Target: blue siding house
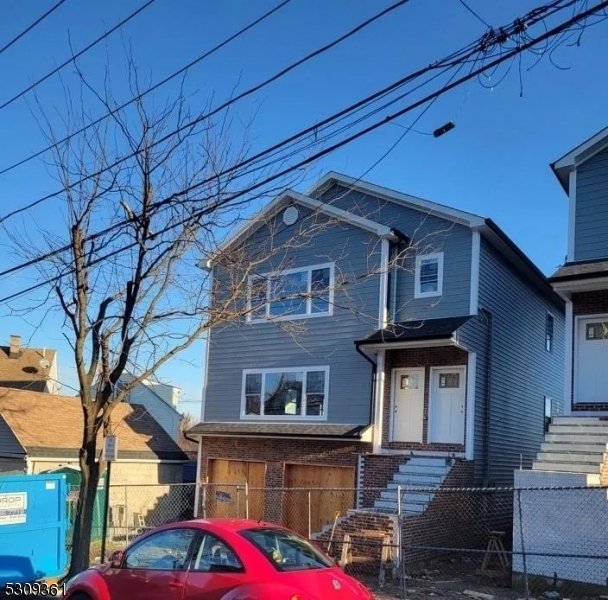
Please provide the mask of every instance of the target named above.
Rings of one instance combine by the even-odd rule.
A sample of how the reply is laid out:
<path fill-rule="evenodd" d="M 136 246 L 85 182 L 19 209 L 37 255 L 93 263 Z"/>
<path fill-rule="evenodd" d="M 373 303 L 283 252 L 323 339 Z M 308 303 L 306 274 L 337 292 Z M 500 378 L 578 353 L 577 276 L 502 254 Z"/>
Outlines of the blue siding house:
<path fill-rule="evenodd" d="M 492 220 L 333 172 L 303 194 L 287 190 L 229 239 L 207 264 L 213 275 L 213 297 L 216 307 L 231 301 L 239 317 L 212 330 L 207 345 L 202 421 L 188 432 L 199 441 L 200 478 L 209 482 L 242 483 L 263 487 L 336 487 L 383 488 L 398 471 L 440 485 L 450 473 L 458 475 L 460 483 L 492 485 L 512 484 L 514 470 L 521 462 L 530 465 L 544 438 L 546 400 L 563 398 L 564 302 L 540 271 Z M 374 503 L 376 508 L 391 510 L 389 501 L 359 493 L 356 504 Z M 424 499 L 410 510 L 424 510 Z"/>

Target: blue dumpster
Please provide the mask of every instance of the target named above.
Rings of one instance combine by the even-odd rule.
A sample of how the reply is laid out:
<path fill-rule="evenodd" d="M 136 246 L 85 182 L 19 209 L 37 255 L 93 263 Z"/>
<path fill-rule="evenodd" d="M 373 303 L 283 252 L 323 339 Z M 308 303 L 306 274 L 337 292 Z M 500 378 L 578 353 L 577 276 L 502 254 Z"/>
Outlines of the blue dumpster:
<path fill-rule="evenodd" d="M 0 476 L 0 588 L 7 583 L 20 582 L 25 583 L 59 576 L 66 571 L 68 558 L 66 546 L 67 520 L 66 504 L 67 500 L 67 485 L 65 475 L 49 475 L 14 475 Z"/>

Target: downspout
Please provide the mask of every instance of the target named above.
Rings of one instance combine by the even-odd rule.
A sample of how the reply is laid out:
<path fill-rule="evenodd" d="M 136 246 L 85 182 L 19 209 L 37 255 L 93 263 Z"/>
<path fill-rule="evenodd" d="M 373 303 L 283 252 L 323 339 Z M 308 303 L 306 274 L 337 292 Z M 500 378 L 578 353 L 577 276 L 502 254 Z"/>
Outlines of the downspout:
<path fill-rule="evenodd" d="M 490 453 L 491 421 L 492 397 L 492 381 L 493 359 L 493 313 L 483 307 L 480 312 L 485 316 L 488 328 L 486 358 L 486 412 L 485 435 L 484 445 L 485 465 L 485 472 L 484 481 L 486 488 L 490 483 Z"/>
<path fill-rule="evenodd" d="M 355 341 L 355 347 L 357 352 L 367 361 L 371 364 L 372 368 L 371 388 L 370 393 L 370 404 L 369 423 L 373 425 L 374 419 L 374 413 L 373 413 L 375 401 L 375 390 L 377 374 L 377 363 L 370 357 L 364 352 L 360 349 L 360 345 Z"/>

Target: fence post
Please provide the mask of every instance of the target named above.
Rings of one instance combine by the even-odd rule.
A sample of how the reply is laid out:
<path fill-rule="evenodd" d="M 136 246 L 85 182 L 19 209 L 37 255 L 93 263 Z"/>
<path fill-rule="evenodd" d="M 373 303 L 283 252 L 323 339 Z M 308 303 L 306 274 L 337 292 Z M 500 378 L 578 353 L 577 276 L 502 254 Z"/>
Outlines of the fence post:
<path fill-rule="evenodd" d="M 125 540 L 126 544 L 124 545 L 129 545 L 129 521 L 128 498 L 128 494 L 127 487 L 125 484 L 124 489 L 124 496 L 125 518 Z"/>
<path fill-rule="evenodd" d="M 312 532 L 311 531 L 311 513 L 312 507 L 311 496 L 311 492 L 312 491 L 308 490 L 308 538 L 310 541 Z"/>
<path fill-rule="evenodd" d="M 519 524 L 520 538 L 520 545 L 522 556 L 524 574 L 525 588 L 525 596 L 526 600 L 529 600 L 529 585 L 527 571 L 527 563 L 526 559 L 524 538 L 523 525 L 522 511 L 521 502 L 521 489 L 517 489 L 518 505 Z"/>
<path fill-rule="evenodd" d="M 245 501 L 246 519 L 249 519 L 249 489 L 248 482 L 245 482 Z"/>
<path fill-rule="evenodd" d="M 204 483 L 201 484 L 202 490 L 202 515 L 205 520 L 207 517 L 207 485 Z"/>
<path fill-rule="evenodd" d="M 236 518 L 240 518 L 240 493 L 241 489 L 239 485 L 237 485 L 236 488 L 236 512 L 237 510 Z"/>
<path fill-rule="evenodd" d="M 398 500 L 397 505 L 398 510 L 397 513 L 397 538 L 396 542 L 397 566 L 399 571 L 400 587 L 401 599 L 405 600 L 406 596 L 406 585 L 405 562 L 403 547 L 403 512 L 402 501 L 403 493 L 402 488 L 399 484 L 397 487 Z"/>

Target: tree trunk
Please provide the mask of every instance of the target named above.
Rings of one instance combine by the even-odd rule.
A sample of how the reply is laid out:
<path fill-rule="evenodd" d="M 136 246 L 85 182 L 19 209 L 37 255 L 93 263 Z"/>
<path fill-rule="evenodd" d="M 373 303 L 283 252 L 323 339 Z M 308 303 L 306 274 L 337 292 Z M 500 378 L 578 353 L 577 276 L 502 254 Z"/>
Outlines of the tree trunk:
<path fill-rule="evenodd" d="M 100 463 L 96 461 L 96 433 L 92 433 L 92 439 L 87 440 L 80 452 L 81 481 L 75 521 L 73 529 L 74 534 L 70 564 L 67 578 L 70 578 L 87 569 L 90 565 L 90 549 L 94 507 L 100 476 Z"/>

